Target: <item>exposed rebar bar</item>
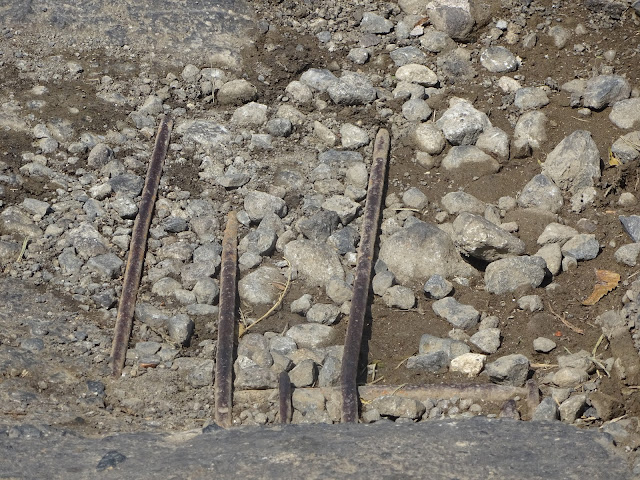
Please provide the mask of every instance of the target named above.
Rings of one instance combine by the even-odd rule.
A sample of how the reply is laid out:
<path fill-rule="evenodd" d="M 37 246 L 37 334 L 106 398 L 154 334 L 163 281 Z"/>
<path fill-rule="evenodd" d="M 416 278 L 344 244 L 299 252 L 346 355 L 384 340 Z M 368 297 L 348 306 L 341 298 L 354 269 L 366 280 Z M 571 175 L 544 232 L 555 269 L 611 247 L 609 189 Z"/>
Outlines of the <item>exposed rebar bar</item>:
<path fill-rule="evenodd" d="M 232 425 L 233 383 L 233 355 L 235 335 L 236 291 L 237 251 L 237 236 L 238 224 L 235 211 L 229 212 L 223 239 L 223 244 L 220 279 L 218 336 L 215 371 L 215 420 L 221 427 L 228 428 Z"/>
<path fill-rule="evenodd" d="M 136 300 L 144 261 L 148 232 L 151 221 L 164 161 L 169 143 L 173 122 L 171 115 L 165 115 L 161 122 L 157 132 L 155 145 L 150 162 L 140 202 L 139 211 L 134 224 L 123 282 L 123 287 L 119 303 L 111 354 L 112 368 L 112 375 L 116 377 L 120 376 L 124 367 L 129 340 L 131 333 Z"/>
<path fill-rule="evenodd" d="M 283 371 L 279 376 L 278 395 L 279 393 L 279 407 L 280 423 L 285 424 L 289 424 L 291 421 L 293 411 L 292 406 L 292 392 L 290 378 L 287 372 Z"/>
<path fill-rule="evenodd" d="M 387 129 L 379 129 L 374 143 L 373 162 L 370 176 L 363 220 L 362 231 L 353 290 L 349 321 L 346 336 L 341 372 L 342 402 L 342 422 L 357 422 L 359 403 L 358 399 L 357 374 L 365 317 L 368 301 L 374 250 L 376 241 L 390 145 L 390 138 Z"/>

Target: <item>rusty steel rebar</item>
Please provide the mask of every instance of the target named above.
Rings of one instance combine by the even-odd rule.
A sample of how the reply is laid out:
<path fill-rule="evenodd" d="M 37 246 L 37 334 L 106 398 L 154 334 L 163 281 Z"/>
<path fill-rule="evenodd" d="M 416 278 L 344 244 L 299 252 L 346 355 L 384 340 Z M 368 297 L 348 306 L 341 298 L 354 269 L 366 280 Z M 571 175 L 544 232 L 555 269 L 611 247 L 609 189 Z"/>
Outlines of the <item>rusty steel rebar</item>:
<path fill-rule="evenodd" d="M 133 228 L 118 310 L 114 332 L 111 355 L 112 367 L 112 375 L 116 377 L 120 376 L 124 367 L 128 345 L 133 323 L 133 318 L 138 290 L 144 261 L 148 232 L 152 218 L 158 188 L 169 143 L 173 120 L 170 115 L 165 115 L 161 121 L 157 131 L 155 145 L 149 165 L 142 194 L 138 213 Z"/>
<path fill-rule="evenodd" d="M 217 349 L 215 371 L 215 419 L 217 424 L 228 429 L 232 424 L 233 386 L 233 355 L 235 335 L 236 292 L 237 258 L 237 237 L 238 223 L 235 211 L 229 212 L 223 239 L 223 246 L 220 276 L 219 313 Z"/>
<path fill-rule="evenodd" d="M 387 163 L 390 146 L 390 138 L 387 129 L 380 129 L 376 135 L 373 154 L 373 163 L 369 180 L 368 190 L 366 199 L 359 252 L 357 263 L 349 319 L 345 341 L 345 346 L 341 370 L 342 404 L 342 422 L 357 422 L 359 402 L 358 398 L 357 377 L 358 367 L 366 310 L 367 309 L 373 259 L 385 181 Z"/>
<path fill-rule="evenodd" d="M 280 424 L 288 424 L 291 422 L 293 410 L 292 407 L 292 391 L 290 378 L 287 372 L 283 371 L 279 376 L 278 392 L 279 402 L 279 406 Z"/>

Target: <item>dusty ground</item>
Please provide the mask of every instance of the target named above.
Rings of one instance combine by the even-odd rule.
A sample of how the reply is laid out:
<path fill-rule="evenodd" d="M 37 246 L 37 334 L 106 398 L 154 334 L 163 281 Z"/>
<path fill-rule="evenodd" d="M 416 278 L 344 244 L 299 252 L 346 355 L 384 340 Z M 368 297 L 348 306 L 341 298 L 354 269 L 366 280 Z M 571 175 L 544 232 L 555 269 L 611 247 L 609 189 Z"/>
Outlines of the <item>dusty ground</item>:
<path fill-rule="evenodd" d="M 591 131 L 604 163 L 596 204 L 579 214 L 570 212 L 568 201 L 559 216 L 572 227 L 585 218 L 596 226 L 594 232 L 603 248 L 599 257 L 553 279 L 558 287 L 552 290 L 538 289 L 545 306 L 544 312 L 534 314 L 517 309 L 514 295 L 488 295 L 479 279 L 467 287 L 456 284 L 456 299 L 500 318 L 503 343 L 495 357 L 521 352 L 536 364 L 554 364 L 554 355 L 536 354 L 531 341 L 540 336 L 552 338 L 558 343 L 557 354 L 594 349 L 602 332 L 593 320 L 604 311 L 621 308 L 625 288 L 640 270 L 621 265 L 612 258 L 616 247 L 630 242 L 617 217 L 636 213 L 637 207 L 620 207 L 617 202 L 622 191 L 640 195 L 636 163 L 620 168 L 607 165 L 608 148 L 623 133 L 608 120 L 609 109 L 584 117 L 569 107 L 569 96 L 555 87 L 577 77 L 587 78 L 601 72 L 605 50 L 616 50 L 614 72 L 625 75 L 632 87 L 640 88 L 638 20 L 629 11 L 619 20 L 589 11 L 579 2 L 540 0 L 534 3 L 547 9 L 528 18 L 527 25 L 535 26 L 551 17 L 572 32 L 581 23 L 589 32 L 559 51 L 548 36 L 540 33 L 536 47 L 526 50 L 519 42 L 508 48 L 523 60 L 517 74 L 524 85 L 551 85 L 550 103 L 544 110 L 551 122 L 545 147 L 531 157 L 506 161 L 498 173 L 476 179 L 468 175 L 448 173 L 438 168 L 427 171 L 415 163 L 409 146 L 400 142 L 392 144 L 387 193 L 402 194 L 408 187 L 418 186 L 426 193 L 431 206 L 418 216 L 432 222 L 442 195 L 460 189 L 494 205 L 501 196 L 514 195 L 540 170 L 539 162 L 567 135 L 580 128 Z M 14 105 L 20 105 L 20 115 L 47 121 L 57 118 L 70 119 L 78 134 L 122 129 L 132 106 L 107 104 L 96 96 L 97 82 L 107 74 L 135 95 L 143 96 L 135 79 L 144 73 L 154 89 L 168 73 L 180 74 L 183 66 L 175 57 L 169 67 L 150 60 L 144 51 L 82 48 L 75 50 L 64 44 L 44 47 L 34 40 L 47 33 L 24 30 L 13 36 L 7 29 L 0 43 L 0 79 L 3 113 L 0 122 L 0 156 L 6 174 L 16 174 L 23 164 L 22 153 L 35 150 L 27 128 L 7 128 L 7 114 Z M 266 18 L 271 25 L 268 33 L 255 32 L 255 46 L 241 50 L 247 79 L 258 86 L 260 102 L 270 105 L 280 99 L 287 84 L 309 68 L 354 68 L 345 58 L 352 44 L 339 45 L 330 52 L 304 27 L 323 5 L 288 2 L 251 2 L 259 18 Z M 417 307 L 407 312 L 387 308 L 379 297 L 374 297 L 368 328 L 368 363 L 377 363 L 377 378 L 390 385 L 470 381 L 452 372 L 442 375 L 419 374 L 396 366 L 416 352 L 422 333 L 445 337 L 451 327 L 433 314 L 428 301 L 419 295 Z M 209 415 L 193 414 L 193 400 L 142 417 L 132 415 L 118 401 L 116 391 L 127 386 L 108 378 L 105 363 L 88 363 L 84 372 L 77 363 L 68 365 L 76 379 L 55 395 L 79 395 L 81 380 L 100 380 L 107 386 L 107 411 L 88 415 L 84 404 L 66 413 L 65 425 L 92 433 L 152 427 L 194 427 L 209 422 Z M 454 95 L 472 100 L 477 108 L 487 113 L 494 124 L 511 134 L 516 118 L 513 105 L 502 108 L 504 94 L 494 85 L 484 83 L 490 75 L 477 64 L 478 77 L 472 82 L 448 86 L 447 95 L 427 100 L 437 115 L 447 107 L 448 98 Z M 204 190 L 223 206 L 221 212 L 241 203 L 241 199 L 218 186 L 204 185 L 198 180 L 199 164 L 179 162 L 177 155 L 169 154 L 160 191 L 166 193 L 177 187 L 198 197 Z M 81 312 L 78 324 L 92 324 L 107 341 L 114 323 L 114 314 L 91 309 L 83 314 L 78 303 L 58 287 L 36 277 L 34 292 L 57 295 L 70 312 Z M 629 377 L 625 381 L 600 373 L 600 390 L 619 399 L 628 417 L 640 417 L 640 393 L 626 387 L 638 385 L 640 379 Z M 281 310 L 257 327 L 255 332 L 276 331 L 304 321 L 289 311 L 288 304 L 305 292 L 322 302 L 324 293 L 294 282 Z M 5 185 L 2 206 L 17 205 L 26 197 L 51 201 L 56 185 L 27 178 L 23 184 Z M 580 305 L 595 283 L 595 269 L 615 270 L 624 282 L 592 307 Z M 385 126 L 374 117 L 373 107 L 340 107 L 329 104 L 323 115 L 332 121 Z M 505 220 L 519 223 L 518 236 L 526 243 L 528 252 L 535 251 L 536 240 L 550 219 L 517 212 Z M 618 344 L 601 343 L 597 353 L 603 358 L 614 356 L 633 366 L 639 357 L 630 337 Z M 60 72 L 47 80 L 46 106 L 28 111 L 32 88 L 39 84 L 37 64 Z M 393 69 L 388 56 L 380 54 L 367 64 L 356 67 L 368 75 L 384 75 Z M 198 323 L 192 345 L 182 355 L 195 356 L 202 341 L 217 338 L 210 328 Z M 183 102 L 172 100 L 172 108 L 185 107 L 190 117 L 213 107 L 190 99 Z M 49 165 L 69 175 L 86 166 L 86 153 L 73 166 L 51 157 Z M 144 161 L 149 144 L 116 153 L 120 158 L 132 154 Z M 30 386 L 37 391 L 39 382 L 50 380 L 48 371 L 31 372 Z M 8 262 L 3 275 L 12 282 L 19 282 L 20 269 Z M 2 331 L 0 342 L 14 346 L 22 332 Z M 188 393 L 177 378 L 171 386 L 157 385 L 159 391 Z M 71 60 L 84 66 L 82 74 L 65 73 L 64 64 Z M 304 144 L 311 131 L 303 129 L 295 132 L 290 142 Z M 286 159 L 293 145 L 268 153 L 273 159 Z M 494 4 L 494 18 L 509 18 L 510 11 Z M 193 396 L 199 404 L 211 402 L 211 390 Z M 590 50 L 577 54 L 571 45 L 582 42 L 589 44 Z M 47 256 L 33 243 L 27 254 Z M 584 332 L 578 333 L 561 322 L 561 316 Z M 150 298 L 150 285 L 143 284 L 141 298 Z M 346 3 L 343 8 L 361 12 L 367 8 Z M 134 326 L 133 341 L 143 338 L 138 325 Z M 476 33 L 479 42 L 490 28 L 485 26 Z M 284 198 L 292 210 L 299 198 Z M 145 381 L 153 384 L 156 372 L 149 371 Z M 228 121 L 233 110 L 216 112 Z M 341 336 L 347 327 L 345 318 L 337 328 Z M 56 355 L 72 355 L 62 345 Z M 14 418 L 31 415 L 27 407 Z M 471 41 L 466 48 L 477 49 L 480 44 Z M 538 365 L 539 377 L 549 370 Z M 269 85 L 259 80 L 260 75 L 268 76 Z M 47 417 L 42 411 L 37 417 L 41 422 Z M 264 312 L 258 309 L 249 314 L 259 316 Z M 410 285 L 419 293 L 422 285 Z M 370 147 L 363 149 L 366 156 L 371 154 Z M 144 176 L 144 168 L 135 172 Z"/>

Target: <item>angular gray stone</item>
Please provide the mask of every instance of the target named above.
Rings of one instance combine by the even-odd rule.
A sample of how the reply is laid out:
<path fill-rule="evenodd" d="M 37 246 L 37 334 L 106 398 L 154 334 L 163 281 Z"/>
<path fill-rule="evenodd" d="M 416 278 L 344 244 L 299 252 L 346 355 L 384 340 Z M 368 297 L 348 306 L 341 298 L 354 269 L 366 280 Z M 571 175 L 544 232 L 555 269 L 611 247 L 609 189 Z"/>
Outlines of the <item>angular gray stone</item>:
<path fill-rule="evenodd" d="M 193 288 L 193 292 L 196 297 L 196 301 L 200 304 L 213 305 L 216 301 L 218 297 L 219 293 L 219 287 L 216 281 L 212 278 L 205 277 L 205 278 L 198 279 Z"/>
<path fill-rule="evenodd" d="M 273 365 L 273 359 L 269 350 L 270 344 L 268 340 L 263 335 L 254 333 L 249 333 L 240 338 L 237 349 L 237 353 L 238 363 L 241 368 L 247 368 L 251 366 L 270 367 Z"/>
<path fill-rule="evenodd" d="M 548 338 L 544 337 L 537 337 L 533 342 L 533 347 L 536 352 L 548 353 L 557 347 L 556 343 L 552 340 Z"/>
<path fill-rule="evenodd" d="M 318 378 L 318 371 L 317 366 L 314 361 L 310 359 L 306 359 L 297 364 L 289 373 L 289 375 L 292 386 L 297 387 L 306 387 L 314 385 Z"/>
<path fill-rule="evenodd" d="M 124 196 L 132 198 L 140 195 L 144 184 L 144 178 L 134 174 L 124 173 L 113 177 L 108 181 L 111 187 L 114 192 L 122 194 Z"/>
<path fill-rule="evenodd" d="M 231 123 L 241 127 L 243 126 L 248 127 L 259 127 L 266 123 L 267 119 L 267 107 L 266 105 L 254 102 L 251 102 L 236 109 L 233 114 L 231 119 Z"/>
<path fill-rule="evenodd" d="M 435 0 L 427 3 L 427 13 L 431 23 L 438 30 L 444 32 L 453 39 L 464 42 L 470 40 L 470 35 L 475 24 L 472 2 L 465 0 Z"/>
<path fill-rule="evenodd" d="M 364 12 L 360 24 L 360 28 L 364 33 L 379 34 L 386 34 L 391 32 L 393 28 L 393 22 L 375 13 L 371 12 Z"/>
<path fill-rule="evenodd" d="M 287 214 L 287 207 L 285 202 L 283 199 L 267 193 L 253 190 L 246 193 L 244 201 L 244 208 L 252 222 L 256 222 L 262 220 L 263 217 L 269 213 L 274 213 L 281 217 Z"/>
<path fill-rule="evenodd" d="M 387 289 L 391 288 L 395 283 L 395 277 L 393 273 L 389 271 L 384 271 L 376 274 L 373 278 L 372 283 L 372 287 L 374 294 L 379 296 L 383 296 Z"/>
<path fill-rule="evenodd" d="M 392 308 L 398 308 L 404 310 L 410 310 L 415 304 L 416 300 L 412 289 L 399 285 L 388 287 L 383 295 L 383 299 L 386 305 Z"/>
<path fill-rule="evenodd" d="M 561 421 L 568 423 L 573 423 L 587 408 L 587 394 L 579 394 L 571 397 L 560 404 L 559 409 L 560 417 Z"/>
<path fill-rule="evenodd" d="M 546 93 L 542 88 L 536 87 L 525 87 L 517 90 L 515 94 L 514 105 L 518 108 L 523 111 L 541 108 L 549 104 L 549 99 Z"/>
<path fill-rule="evenodd" d="M 454 146 L 461 145 L 473 145 L 484 129 L 490 126 L 490 122 L 487 116 L 473 107 L 469 102 L 463 100 L 456 103 L 444 112 L 436 124 L 442 131 L 446 139 Z"/>
<path fill-rule="evenodd" d="M 633 267 L 637 264 L 638 257 L 640 254 L 640 243 L 632 243 L 630 244 L 624 245 L 617 249 L 614 254 L 614 257 L 617 262 Z"/>
<path fill-rule="evenodd" d="M 307 311 L 306 316 L 307 321 L 318 324 L 331 325 L 335 324 L 338 320 L 340 315 L 340 309 L 338 306 L 331 304 L 326 304 L 316 303 Z"/>
<path fill-rule="evenodd" d="M 94 256 L 108 253 L 108 242 L 93 226 L 87 223 L 82 223 L 77 227 L 68 232 L 68 237 L 70 241 L 75 248 L 78 255 L 85 260 Z"/>
<path fill-rule="evenodd" d="M 491 382 L 498 384 L 511 385 L 519 387 L 523 386 L 527 379 L 529 370 L 529 360 L 524 355 L 518 354 L 513 354 L 498 358 L 493 362 L 487 364 L 484 371 L 488 375 Z"/>
<path fill-rule="evenodd" d="M 572 388 L 588 380 L 588 375 L 586 371 L 580 368 L 568 367 L 562 367 L 553 374 L 553 383 L 560 388 Z"/>
<path fill-rule="evenodd" d="M 609 118 L 618 128 L 629 129 L 640 126 L 640 98 L 629 98 L 631 99 L 621 100 L 614 104 L 609 114 Z"/>
<path fill-rule="evenodd" d="M 432 115 L 433 111 L 429 105 L 424 100 L 416 99 L 408 99 L 402 106 L 402 113 L 405 119 L 412 122 L 424 122 L 428 120 Z"/>
<path fill-rule="evenodd" d="M 521 256 L 517 257 L 509 257 L 494 261 L 487 266 L 484 278 L 486 291 L 499 295 L 514 291 L 522 287 L 528 286 L 532 288 L 538 287 L 544 280 L 546 268 L 546 262 L 542 257 L 534 256 Z"/>
<path fill-rule="evenodd" d="M 484 68 L 493 73 L 514 72 L 518 67 L 518 62 L 514 54 L 506 48 L 501 46 L 494 46 L 484 49 L 481 53 L 480 58 L 480 62 Z"/>
<path fill-rule="evenodd" d="M 337 77 L 332 72 L 327 69 L 319 69 L 313 68 L 306 71 L 301 75 L 300 80 L 301 83 L 311 88 L 320 92 L 326 92 L 329 86 L 338 81 Z"/>
<path fill-rule="evenodd" d="M 413 137 L 414 143 L 419 150 L 430 154 L 431 155 L 436 155 L 442 152 L 446 144 L 444 136 L 441 130 L 431 122 L 427 122 L 425 123 L 421 123 L 417 125 L 413 133 Z"/>
<path fill-rule="evenodd" d="M 174 342 L 182 346 L 189 346 L 194 331 L 195 325 L 192 319 L 187 314 L 178 314 L 168 319 L 166 324 L 169 336 Z"/>
<path fill-rule="evenodd" d="M 196 143 L 206 147 L 216 147 L 228 143 L 232 138 L 228 129 L 215 121 L 202 119 L 197 119 L 193 120 L 189 120 L 179 123 L 176 128 L 176 133 L 182 136 L 183 141 L 190 143 Z"/>
<path fill-rule="evenodd" d="M 333 342 L 336 333 L 333 328 L 326 325 L 306 323 L 293 326 L 286 332 L 286 336 L 294 340 L 298 347 L 299 348 L 309 348 L 314 349 L 328 346 Z"/>
<path fill-rule="evenodd" d="M 456 215 L 463 212 L 467 212 L 480 215 L 483 215 L 488 205 L 472 195 L 462 191 L 456 191 L 454 192 L 450 192 L 441 198 L 441 206 L 450 214 Z"/>
<path fill-rule="evenodd" d="M 296 240 L 287 243 L 284 249 L 284 255 L 289 261 L 310 286 L 325 286 L 332 277 L 344 278 L 344 270 L 336 251 L 325 243 L 314 242 L 309 240 Z"/>
<path fill-rule="evenodd" d="M 458 301 L 451 297 L 447 297 L 433 302 L 432 307 L 435 314 L 443 318 L 452 325 L 457 328 L 468 329 L 474 327 L 478 322 L 481 314 L 472 306 L 459 303 Z"/>
<path fill-rule="evenodd" d="M 492 354 L 497 352 L 501 344 L 501 333 L 499 328 L 485 328 L 472 335 L 469 341 L 477 347 L 483 352 L 488 354 Z"/>
<path fill-rule="evenodd" d="M 555 184 L 563 190 L 574 193 L 586 187 L 592 187 L 595 180 L 600 179 L 600 153 L 589 131 L 577 130 L 562 140 L 547 157 L 542 168 L 543 173 L 553 180 Z"/>
<path fill-rule="evenodd" d="M 426 87 L 434 86 L 437 85 L 438 81 L 437 75 L 430 69 L 424 65 L 418 64 L 407 64 L 399 67 L 396 71 L 395 76 L 399 81 L 404 82 L 416 83 Z"/>
<path fill-rule="evenodd" d="M 437 300 L 441 299 L 447 296 L 452 292 L 453 288 L 452 283 L 446 280 L 443 276 L 437 274 L 431 276 L 423 286 L 423 290 L 428 297 Z"/>
<path fill-rule="evenodd" d="M 278 384 L 278 375 L 269 368 L 259 367 L 256 366 L 244 369 L 238 369 L 235 376 L 234 387 L 240 390 L 258 390 L 272 388 L 276 388 Z"/>
<path fill-rule="evenodd" d="M 509 158 L 509 153 L 510 149 L 509 138 L 506 132 L 497 127 L 490 126 L 490 127 L 485 128 L 478 138 L 475 146 L 501 160 L 505 160 Z"/>
<path fill-rule="evenodd" d="M 624 229 L 630 237 L 635 243 L 640 242 L 640 215 L 634 215 L 626 216 L 620 215 L 619 219 Z"/>
<path fill-rule="evenodd" d="M 514 143 L 520 142 L 534 150 L 539 150 L 547 140 L 546 126 L 548 119 L 544 113 L 533 109 L 522 114 L 518 120 L 514 129 Z M 520 148 L 523 148 L 521 144 Z"/>
<path fill-rule="evenodd" d="M 437 352 L 416 355 L 409 358 L 406 364 L 407 368 L 411 370 L 417 370 L 438 373 L 443 371 L 449 364 L 449 358 L 445 352 L 441 351 L 435 351 Z"/>
<path fill-rule="evenodd" d="M 103 167 L 109 163 L 113 158 L 114 153 L 112 149 L 107 145 L 103 143 L 97 143 L 91 150 L 87 158 L 87 166 L 94 168 L 99 169 Z"/>
<path fill-rule="evenodd" d="M 547 176 L 543 174 L 537 174 L 526 184 L 517 198 L 518 205 L 524 208 L 537 208 L 547 210 L 553 213 L 557 212 L 562 208 L 563 202 L 562 192 L 554 182 Z"/>
<path fill-rule="evenodd" d="M 111 253 L 100 255 L 90 258 L 86 265 L 93 272 L 97 273 L 102 279 L 113 279 L 119 276 L 124 262 L 116 255 Z"/>
<path fill-rule="evenodd" d="M 578 234 L 573 237 L 563 244 L 561 251 L 565 257 L 569 256 L 574 258 L 577 260 L 590 260 L 596 258 L 600 250 L 599 242 L 596 239 L 594 234 Z"/>
<path fill-rule="evenodd" d="M 326 387 L 339 385 L 341 374 L 341 365 L 342 363 L 340 359 L 332 355 L 328 355 L 325 359 L 318 375 L 318 387 Z"/>
<path fill-rule="evenodd" d="M 560 414 L 557 402 L 551 397 L 545 397 L 536 408 L 532 416 L 532 421 L 556 421 L 560 419 Z"/>
<path fill-rule="evenodd" d="M 562 245 L 574 236 L 578 235 L 578 231 L 572 227 L 554 222 L 548 224 L 538 238 L 536 242 L 540 245 L 544 245 L 556 243 Z"/>
<path fill-rule="evenodd" d="M 258 98 L 258 93 L 256 87 L 245 79 L 238 79 L 236 80 L 232 80 L 222 85 L 216 95 L 217 104 L 226 105 L 242 105 L 253 101 Z"/>
<path fill-rule="evenodd" d="M 624 77 L 617 75 L 599 75 L 586 81 L 585 89 L 583 95 L 583 105 L 594 110 L 600 110 L 615 103 L 615 102 L 629 98 L 631 91 L 631 87 Z"/>
<path fill-rule="evenodd" d="M 361 74 L 345 71 L 338 81 L 329 85 L 327 92 L 334 103 L 340 105 L 364 105 L 373 102 L 376 98 L 376 91 L 368 78 Z"/>
<path fill-rule="evenodd" d="M 0 215 L 0 232 L 7 235 L 15 234 L 23 238 L 28 237 L 40 238 L 42 235 L 42 231 L 38 226 L 34 224 L 33 220 L 16 206 L 10 206 L 5 208 Z"/>
<path fill-rule="evenodd" d="M 427 61 L 427 55 L 418 48 L 414 46 L 407 46 L 398 48 L 390 52 L 390 56 L 395 65 L 399 67 L 410 64 L 425 64 Z"/>
<path fill-rule="evenodd" d="M 525 250 L 525 245 L 523 241 L 512 235 L 479 215 L 463 212 L 456 219 L 453 223 L 454 241 L 457 247 L 466 254 L 475 258 L 490 262 L 509 256 L 522 254 Z"/>
<path fill-rule="evenodd" d="M 407 418 L 415 420 L 419 420 L 425 412 L 426 408 L 422 403 L 414 399 L 392 395 L 384 395 L 373 400 L 372 403 L 373 408 L 377 409 L 380 415 L 398 418 Z"/>
<path fill-rule="evenodd" d="M 640 131 L 635 131 L 622 136 L 615 141 L 611 147 L 611 152 L 614 157 L 623 164 L 626 164 L 640 158 Z"/>
<path fill-rule="evenodd" d="M 449 236 L 435 225 L 419 221 L 416 221 L 411 225 L 396 232 L 383 243 L 380 248 L 379 258 L 384 261 L 388 268 L 402 284 L 414 280 L 422 282 L 435 274 L 439 274 L 445 277 L 458 276 L 476 276 L 475 270 L 462 260 Z"/>
<path fill-rule="evenodd" d="M 441 338 L 426 334 L 425 334 L 420 338 L 419 351 L 419 355 L 437 352 L 444 352 L 449 360 L 453 359 L 470 352 L 470 348 L 464 342 L 447 338 Z"/>
<path fill-rule="evenodd" d="M 241 300 L 250 304 L 256 305 L 263 304 L 274 304 L 277 300 L 281 292 L 275 285 L 286 283 L 286 279 L 279 269 L 271 266 L 262 266 L 243 277 L 238 283 L 238 293 Z"/>
<path fill-rule="evenodd" d="M 499 172 L 500 166 L 499 162 L 489 155 L 485 153 L 478 147 L 471 145 L 461 145 L 452 147 L 442 161 L 441 166 L 446 170 L 460 170 L 460 169 L 473 171 L 476 176 Z"/>

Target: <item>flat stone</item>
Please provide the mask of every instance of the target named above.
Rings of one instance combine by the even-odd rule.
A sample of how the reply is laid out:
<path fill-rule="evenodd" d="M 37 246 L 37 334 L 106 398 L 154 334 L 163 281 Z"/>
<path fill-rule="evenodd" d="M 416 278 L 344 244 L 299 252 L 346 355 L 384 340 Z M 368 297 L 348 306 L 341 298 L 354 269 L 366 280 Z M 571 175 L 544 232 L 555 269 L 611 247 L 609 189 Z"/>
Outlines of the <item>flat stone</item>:
<path fill-rule="evenodd" d="M 549 99 L 544 89 L 537 87 L 522 87 L 515 92 L 514 105 L 522 111 L 537 109 L 541 108 L 549 104 Z"/>
<path fill-rule="evenodd" d="M 242 301 L 255 305 L 266 304 L 274 304 L 282 291 L 275 286 L 286 283 L 286 279 L 279 269 L 271 266 L 262 266 L 243 277 L 238 283 L 238 293 Z"/>
<path fill-rule="evenodd" d="M 500 46 L 493 46 L 485 49 L 481 52 L 480 58 L 480 62 L 484 68 L 493 73 L 498 73 L 511 72 L 517 70 L 519 64 L 514 54 L 504 47 Z"/>
<path fill-rule="evenodd" d="M 469 305 L 465 305 L 460 303 L 452 297 L 447 297 L 433 302 L 432 307 L 434 313 L 446 320 L 455 327 L 458 328 L 466 329 L 474 327 L 478 322 L 481 314 L 473 307 Z"/>
<path fill-rule="evenodd" d="M 414 46 L 399 47 L 389 53 L 390 56 L 395 65 L 399 67 L 410 64 L 423 64 L 427 62 L 427 55 L 418 48 Z"/>
<path fill-rule="evenodd" d="M 376 398 L 372 402 L 372 406 L 377 409 L 380 415 L 398 418 L 408 418 L 416 420 L 419 420 L 425 412 L 426 408 L 422 403 L 416 400 L 409 398 L 392 395 L 386 395 Z"/>
<path fill-rule="evenodd" d="M 537 245 L 544 245 L 556 243 L 562 245 L 563 245 L 570 239 L 579 234 L 579 232 L 572 227 L 554 222 L 548 224 L 537 240 Z"/>
<path fill-rule="evenodd" d="M 419 350 L 419 354 L 427 354 L 437 352 L 444 352 L 449 360 L 454 359 L 462 355 L 470 352 L 470 348 L 464 342 L 447 338 L 440 338 L 427 334 L 423 334 L 420 339 Z"/>
<path fill-rule="evenodd" d="M 320 92 L 326 92 L 329 86 L 338 81 L 338 79 L 332 72 L 327 69 L 319 69 L 313 68 L 306 71 L 301 75 L 300 80 L 301 83 L 311 88 Z"/>
<path fill-rule="evenodd" d="M 344 270 L 336 251 L 325 243 L 314 242 L 309 240 L 296 240 L 287 243 L 284 249 L 284 255 L 291 263 L 292 267 L 296 269 L 309 285 L 316 286 L 325 286 L 332 277 L 337 277 L 344 280 Z"/>
<path fill-rule="evenodd" d="M 421 123 L 417 125 L 413 133 L 414 143 L 419 150 L 430 154 L 431 155 L 436 155 L 442 152 L 446 144 L 444 136 L 441 130 L 431 122 Z"/>
<path fill-rule="evenodd" d="M 631 87 L 624 77 L 617 75 L 599 75 L 587 80 L 583 94 L 583 105 L 594 110 L 600 110 L 613 104 L 618 101 L 628 99 L 631 92 Z"/>
<path fill-rule="evenodd" d="M 428 87 L 437 85 L 438 81 L 437 75 L 430 69 L 424 65 L 416 64 L 405 64 L 397 69 L 395 75 L 398 80 L 419 84 Z"/>
<path fill-rule="evenodd" d="M 499 172 L 500 166 L 499 162 L 476 146 L 470 145 L 453 146 L 442 161 L 441 166 L 447 170 L 471 170 L 478 176 Z"/>
<path fill-rule="evenodd" d="M 391 32 L 393 28 L 393 22 L 375 13 L 371 12 L 364 12 L 360 24 L 360 28 L 363 32 L 367 33 L 378 34 L 387 34 Z"/>
<path fill-rule="evenodd" d="M 416 300 L 412 289 L 399 285 L 393 286 L 386 289 L 383 295 L 383 299 L 386 305 L 392 308 L 398 308 L 404 310 L 410 310 L 415 304 Z"/>
<path fill-rule="evenodd" d="M 509 257 L 494 261 L 487 266 L 484 277 L 486 290 L 492 293 L 499 295 L 517 290 L 522 287 L 528 286 L 534 288 L 539 287 L 545 277 L 546 263 L 542 257 L 534 256 L 520 256 L 518 257 Z"/>
<path fill-rule="evenodd" d="M 245 79 L 238 79 L 236 80 L 232 80 L 223 84 L 218 91 L 216 97 L 217 102 L 222 105 L 242 105 L 253 101 L 257 99 L 258 95 L 256 87 Z"/>
<path fill-rule="evenodd" d="M 614 104 L 609 114 L 609 118 L 613 124 L 620 128 L 629 129 L 640 126 L 640 98 L 632 98 L 619 101 Z"/>
<path fill-rule="evenodd" d="M 600 250 L 600 245 L 593 234 L 579 234 L 574 236 L 562 245 L 561 251 L 565 257 L 569 256 L 574 258 L 577 260 L 590 260 L 596 258 Z"/>
<path fill-rule="evenodd" d="M 331 304 L 326 304 L 316 303 L 307 311 L 306 316 L 307 321 L 326 325 L 332 325 L 338 322 L 340 314 L 340 309 L 338 306 Z"/>
<path fill-rule="evenodd" d="M 499 328 L 485 328 L 472 335 L 469 341 L 477 347 L 483 352 L 488 354 L 492 354 L 497 352 L 501 344 L 501 332 Z"/>
<path fill-rule="evenodd" d="M 294 340 L 299 348 L 319 348 L 329 346 L 333 341 L 335 337 L 335 331 L 327 325 L 307 323 L 309 324 L 301 324 L 293 326 L 287 331 L 286 336 Z"/>
<path fill-rule="evenodd" d="M 437 351 L 426 354 L 421 354 L 410 357 L 406 362 L 407 369 L 425 371 L 435 373 L 443 372 L 449 364 L 449 358 L 443 351 Z"/>
<path fill-rule="evenodd" d="M 251 220 L 255 222 L 262 220 L 263 217 L 269 213 L 274 213 L 281 217 L 283 217 L 287 212 L 287 207 L 285 201 L 282 199 L 264 192 L 256 191 L 250 191 L 245 196 L 244 203 L 244 207 Z"/>
<path fill-rule="evenodd" d="M 528 376 L 529 368 L 529 360 L 524 355 L 518 354 L 512 354 L 500 358 L 490 363 L 485 366 L 485 371 L 492 383 L 517 386 L 523 386 Z"/>
<path fill-rule="evenodd" d="M 489 262 L 510 256 L 523 254 L 525 250 L 524 242 L 479 215 L 463 212 L 456 219 L 453 223 L 454 240 L 457 247 L 467 255 Z"/>
<path fill-rule="evenodd" d="M 551 397 L 545 397 L 541 402 L 536 408 L 534 412 L 532 417 L 532 421 L 556 421 L 560 419 L 560 414 L 557 402 Z"/>
<path fill-rule="evenodd" d="M 615 251 L 614 256 L 616 262 L 624 264 L 632 267 L 637 264 L 638 257 L 640 254 L 640 243 L 631 243 L 620 247 Z"/>

